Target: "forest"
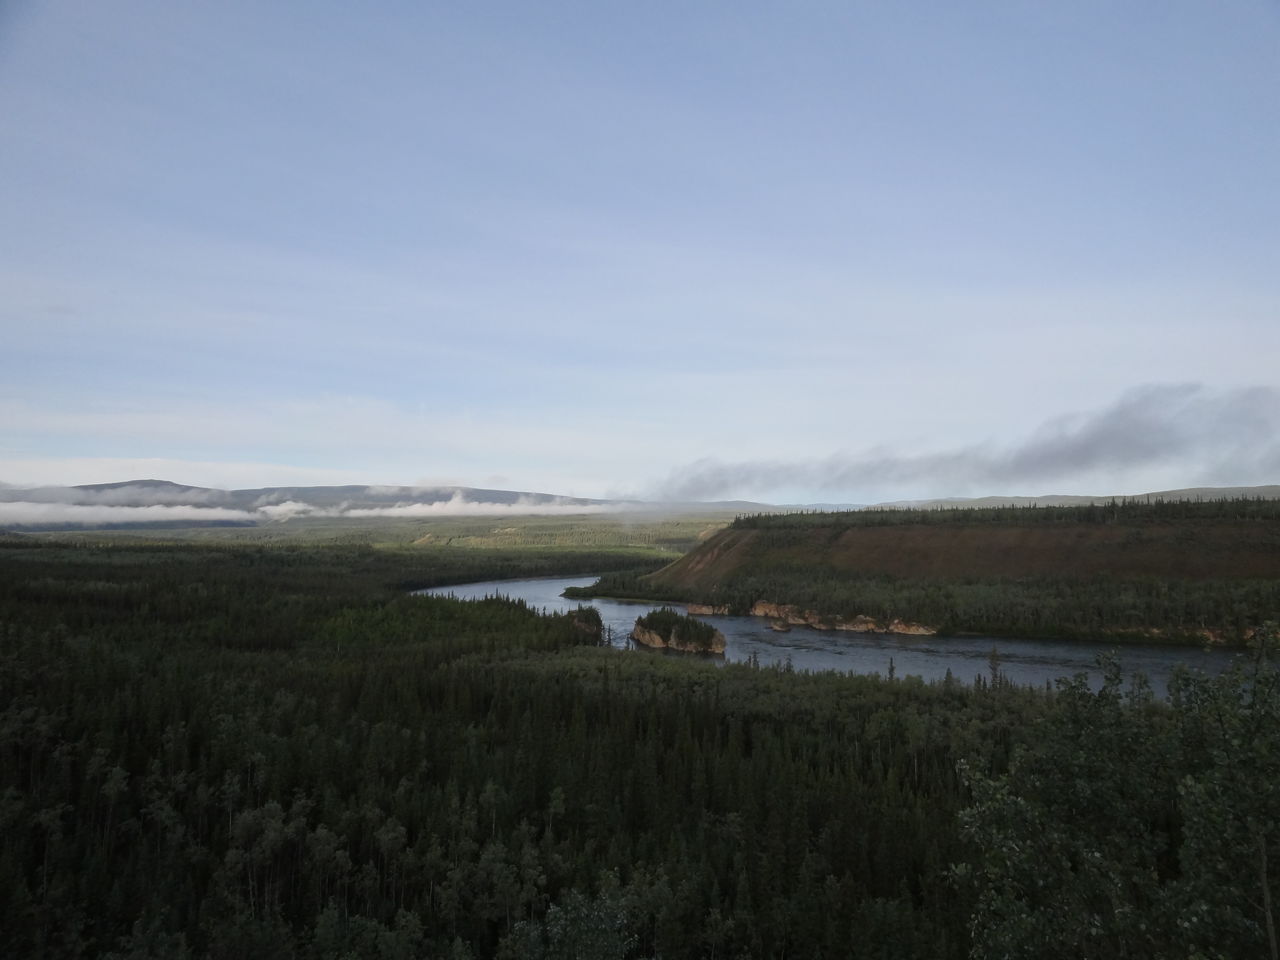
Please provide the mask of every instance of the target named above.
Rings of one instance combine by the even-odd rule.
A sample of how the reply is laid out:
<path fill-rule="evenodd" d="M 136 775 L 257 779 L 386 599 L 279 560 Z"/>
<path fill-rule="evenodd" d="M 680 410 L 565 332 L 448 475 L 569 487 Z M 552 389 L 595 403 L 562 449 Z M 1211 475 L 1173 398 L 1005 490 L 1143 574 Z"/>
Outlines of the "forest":
<path fill-rule="evenodd" d="M 1038 525 L 1117 523 L 1154 523 L 1189 519 L 1205 521 L 1220 520 L 1280 520 L 1280 500 L 1260 497 L 1221 497 L 1206 499 L 1171 499 L 1143 496 L 1134 498 L 1117 498 L 1105 503 L 1062 506 L 1016 505 L 977 507 L 963 506 L 880 508 L 833 511 L 798 511 L 752 514 L 737 517 L 732 525 L 739 529 L 796 529 L 808 527 L 839 528 L 927 524 L 932 525 L 981 523 L 985 524 Z"/>
<path fill-rule="evenodd" d="M 996 672 L 979 684 L 823 674 L 652 656 L 603 647 L 593 611 L 546 617 L 515 602 L 407 596 L 406 586 L 635 566 L 636 556 L 602 551 L 405 552 L 356 546 L 22 538 L 0 544 L 0 949 L 4 957 L 578 958 L 1275 956 L 1272 903 L 1280 817 L 1280 687 L 1265 630 L 1252 657 L 1224 678 L 1180 677 L 1165 703 L 1114 676 L 1100 691 L 1067 679 L 1056 693 L 1012 687 Z"/>

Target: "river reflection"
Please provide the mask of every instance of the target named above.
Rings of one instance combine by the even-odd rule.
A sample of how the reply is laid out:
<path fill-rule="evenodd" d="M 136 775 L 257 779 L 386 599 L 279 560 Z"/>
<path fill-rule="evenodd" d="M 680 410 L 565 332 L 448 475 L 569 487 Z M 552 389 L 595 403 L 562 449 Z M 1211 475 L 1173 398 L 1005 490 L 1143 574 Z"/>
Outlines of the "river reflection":
<path fill-rule="evenodd" d="M 1086 673 L 1095 687 L 1102 681 L 1097 657 L 1114 651 L 1126 675 L 1145 673 L 1157 696 L 1164 696 L 1167 680 L 1178 664 L 1215 673 L 1223 669 L 1234 655 L 1229 651 L 1154 644 L 1109 644 L 1105 642 L 1029 640 L 979 637 L 922 637 L 829 631 L 797 626 L 784 633 L 772 630 L 767 620 L 755 617 L 699 616 L 726 635 L 725 662 L 756 660 L 763 666 L 790 662 L 796 670 L 845 672 L 920 677 L 927 681 L 944 679 L 949 672 L 956 680 L 971 684 L 977 676 L 990 677 L 994 649 L 998 671 L 1015 684 L 1043 686 L 1062 676 Z M 637 617 L 661 605 L 601 599 L 586 601 L 567 600 L 560 595 L 566 587 L 592 585 L 596 577 L 490 581 L 423 590 L 419 593 L 471 599 L 500 595 L 523 600 L 536 609 L 559 613 L 587 603 L 599 610 L 610 642 L 619 647 L 628 645 L 627 637 Z"/>

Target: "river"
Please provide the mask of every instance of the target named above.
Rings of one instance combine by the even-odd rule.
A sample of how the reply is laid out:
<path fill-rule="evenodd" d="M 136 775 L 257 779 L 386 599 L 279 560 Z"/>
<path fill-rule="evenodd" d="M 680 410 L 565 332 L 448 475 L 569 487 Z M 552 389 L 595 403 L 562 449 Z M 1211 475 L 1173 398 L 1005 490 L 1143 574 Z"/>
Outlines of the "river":
<path fill-rule="evenodd" d="M 927 681 L 943 680 L 949 671 L 955 679 L 970 684 L 977 676 L 990 677 L 994 649 L 1000 674 L 1016 684 L 1042 686 L 1060 677 L 1085 672 L 1095 688 L 1102 682 L 1097 657 L 1114 651 L 1126 675 L 1139 671 L 1148 678 L 1157 696 L 1163 696 L 1170 676 L 1178 664 L 1215 673 L 1221 671 L 1235 655 L 1232 651 L 1157 644 L 1110 644 L 1099 641 L 1051 641 L 980 637 L 925 637 L 828 631 L 796 626 L 786 633 L 772 630 L 767 619 L 747 616 L 698 616 L 721 631 L 726 637 L 725 662 L 745 662 L 754 657 L 762 666 L 790 662 L 796 670 L 845 672 L 920 677 Z M 588 603 L 600 612 L 607 636 L 615 646 L 626 647 L 635 618 L 662 605 L 597 598 L 588 601 L 568 600 L 560 596 L 566 587 L 593 585 L 595 577 L 490 581 L 428 589 L 418 593 L 474 599 L 497 595 L 523 600 L 532 607 L 548 612 L 563 612 Z"/>

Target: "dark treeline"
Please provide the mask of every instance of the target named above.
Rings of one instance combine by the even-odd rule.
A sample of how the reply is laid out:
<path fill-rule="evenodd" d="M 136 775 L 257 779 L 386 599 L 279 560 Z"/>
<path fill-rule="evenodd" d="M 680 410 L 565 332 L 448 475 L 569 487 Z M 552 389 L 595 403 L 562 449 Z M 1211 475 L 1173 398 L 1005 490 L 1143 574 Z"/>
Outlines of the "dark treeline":
<path fill-rule="evenodd" d="M 643 657 L 598 646 L 598 621 L 584 614 L 546 618 L 510 601 L 465 602 L 393 594 L 385 585 L 423 574 L 357 550 L 33 548 L 0 551 L 0 955 L 8 957 L 585 957 L 964 957 L 972 897 L 949 880 L 950 865 L 965 857 L 956 818 L 970 795 L 956 761 L 993 778 L 1008 768 L 1013 747 L 1050 702 L 1044 694 L 993 685 L 923 684 Z"/>
<path fill-rule="evenodd" d="M 758 600 L 790 604 L 834 617 L 868 616 L 886 624 L 895 619 L 926 623 L 945 633 L 973 633 L 1030 638 L 1160 640 L 1202 644 L 1209 640 L 1242 641 L 1255 623 L 1280 615 L 1280 580 L 1189 580 L 1089 578 L 995 578 L 939 579 L 851 576 L 846 572 L 809 563 L 777 562 L 737 571 L 724 582 L 701 588 L 655 583 L 640 572 L 621 572 L 602 576 L 596 585 L 565 592 L 574 597 L 606 596 L 727 606 L 730 613 L 745 615 Z"/>
<path fill-rule="evenodd" d="M 739 529 L 771 530 L 824 528 L 841 529 L 856 527 L 926 524 L 1087 524 L 1108 523 L 1139 524 L 1195 519 L 1206 520 L 1280 520 L 1280 499 L 1248 497 L 1193 500 L 1169 500 L 1143 497 L 1117 499 L 1098 504 L 1057 506 L 1015 505 L 983 507 L 950 506 L 891 509 L 865 509 L 841 511 L 803 511 L 746 515 L 736 518 L 731 527 Z"/>
<path fill-rule="evenodd" d="M 647 555 L 615 550 L 524 549 L 507 551 L 446 548 L 385 549 L 356 545 L 114 542 L 86 540 L 24 540 L 0 541 L 0 605 L 22 610 L 29 627 L 60 625 L 73 630 L 92 627 L 97 634 L 135 639 L 139 629 L 161 629 L 165 636 L 213 644 L 253 648 L 290 648 L 310 636 L 315 624 L 334 609 L 383 601 L 412 589 L 494 579 L 591 573 L 601 569 L 651 570 L 659 564 Z"/>

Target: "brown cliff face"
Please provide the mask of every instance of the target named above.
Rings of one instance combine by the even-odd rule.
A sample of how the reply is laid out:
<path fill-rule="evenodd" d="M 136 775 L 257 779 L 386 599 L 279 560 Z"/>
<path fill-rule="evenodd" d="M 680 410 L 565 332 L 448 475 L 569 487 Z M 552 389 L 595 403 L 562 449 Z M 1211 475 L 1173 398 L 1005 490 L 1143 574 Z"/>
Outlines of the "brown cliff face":
<path fill-rule="evenodd" d="M 926 636 L 937 634 L 936 628 L 895 618 L 883 625 L 868 617 L 860 616 L 849 618 L 834 616 L 824 616 L 812 610 L 804 610 L 795 606 L 760 601 L 754 604 L 749 611 L 751 615 L 765 617 L 777 624 L 785 624 L 791 626 L 806 626 L 821 630 L 839 630 L 855 632 L 871 632 Z"/>
<path fill-rule="evenodd" d="M 894 618 L 888 625 L 886 632 L 890 633 L 910 635 L 927 636 L 935 635 L 937 631 L 935 628 L 916 623 L 909 622 Z"/>
<path fill-rule="evenodd" d="M 631 640 L 644 645 L 656 648 L 667 648 L 667 641 L 663 636 L 655 631 L 636 625 L 632 630 L 629 636 Z"/>
<path fill-rule="evenodd" d="M 705 647 L 690 643 L 682 642 L 679 638 L 673 639 L 665 637 L 655 631 L 645 628 L 637 623 L 633 628 L 629 637 L 634 641 L 649 647 L 671 649 L 685 652 L 723 654 L 726 647 L 726 639 L 720 631 L 715 631 L 711 643 Z"/>
<path fill-rule="evenodd" d="M 711 605 L 707 604 L 689 603 L 686 610 L 688 615 L 729 615 L 729 607 L 726 605 Z"/>

